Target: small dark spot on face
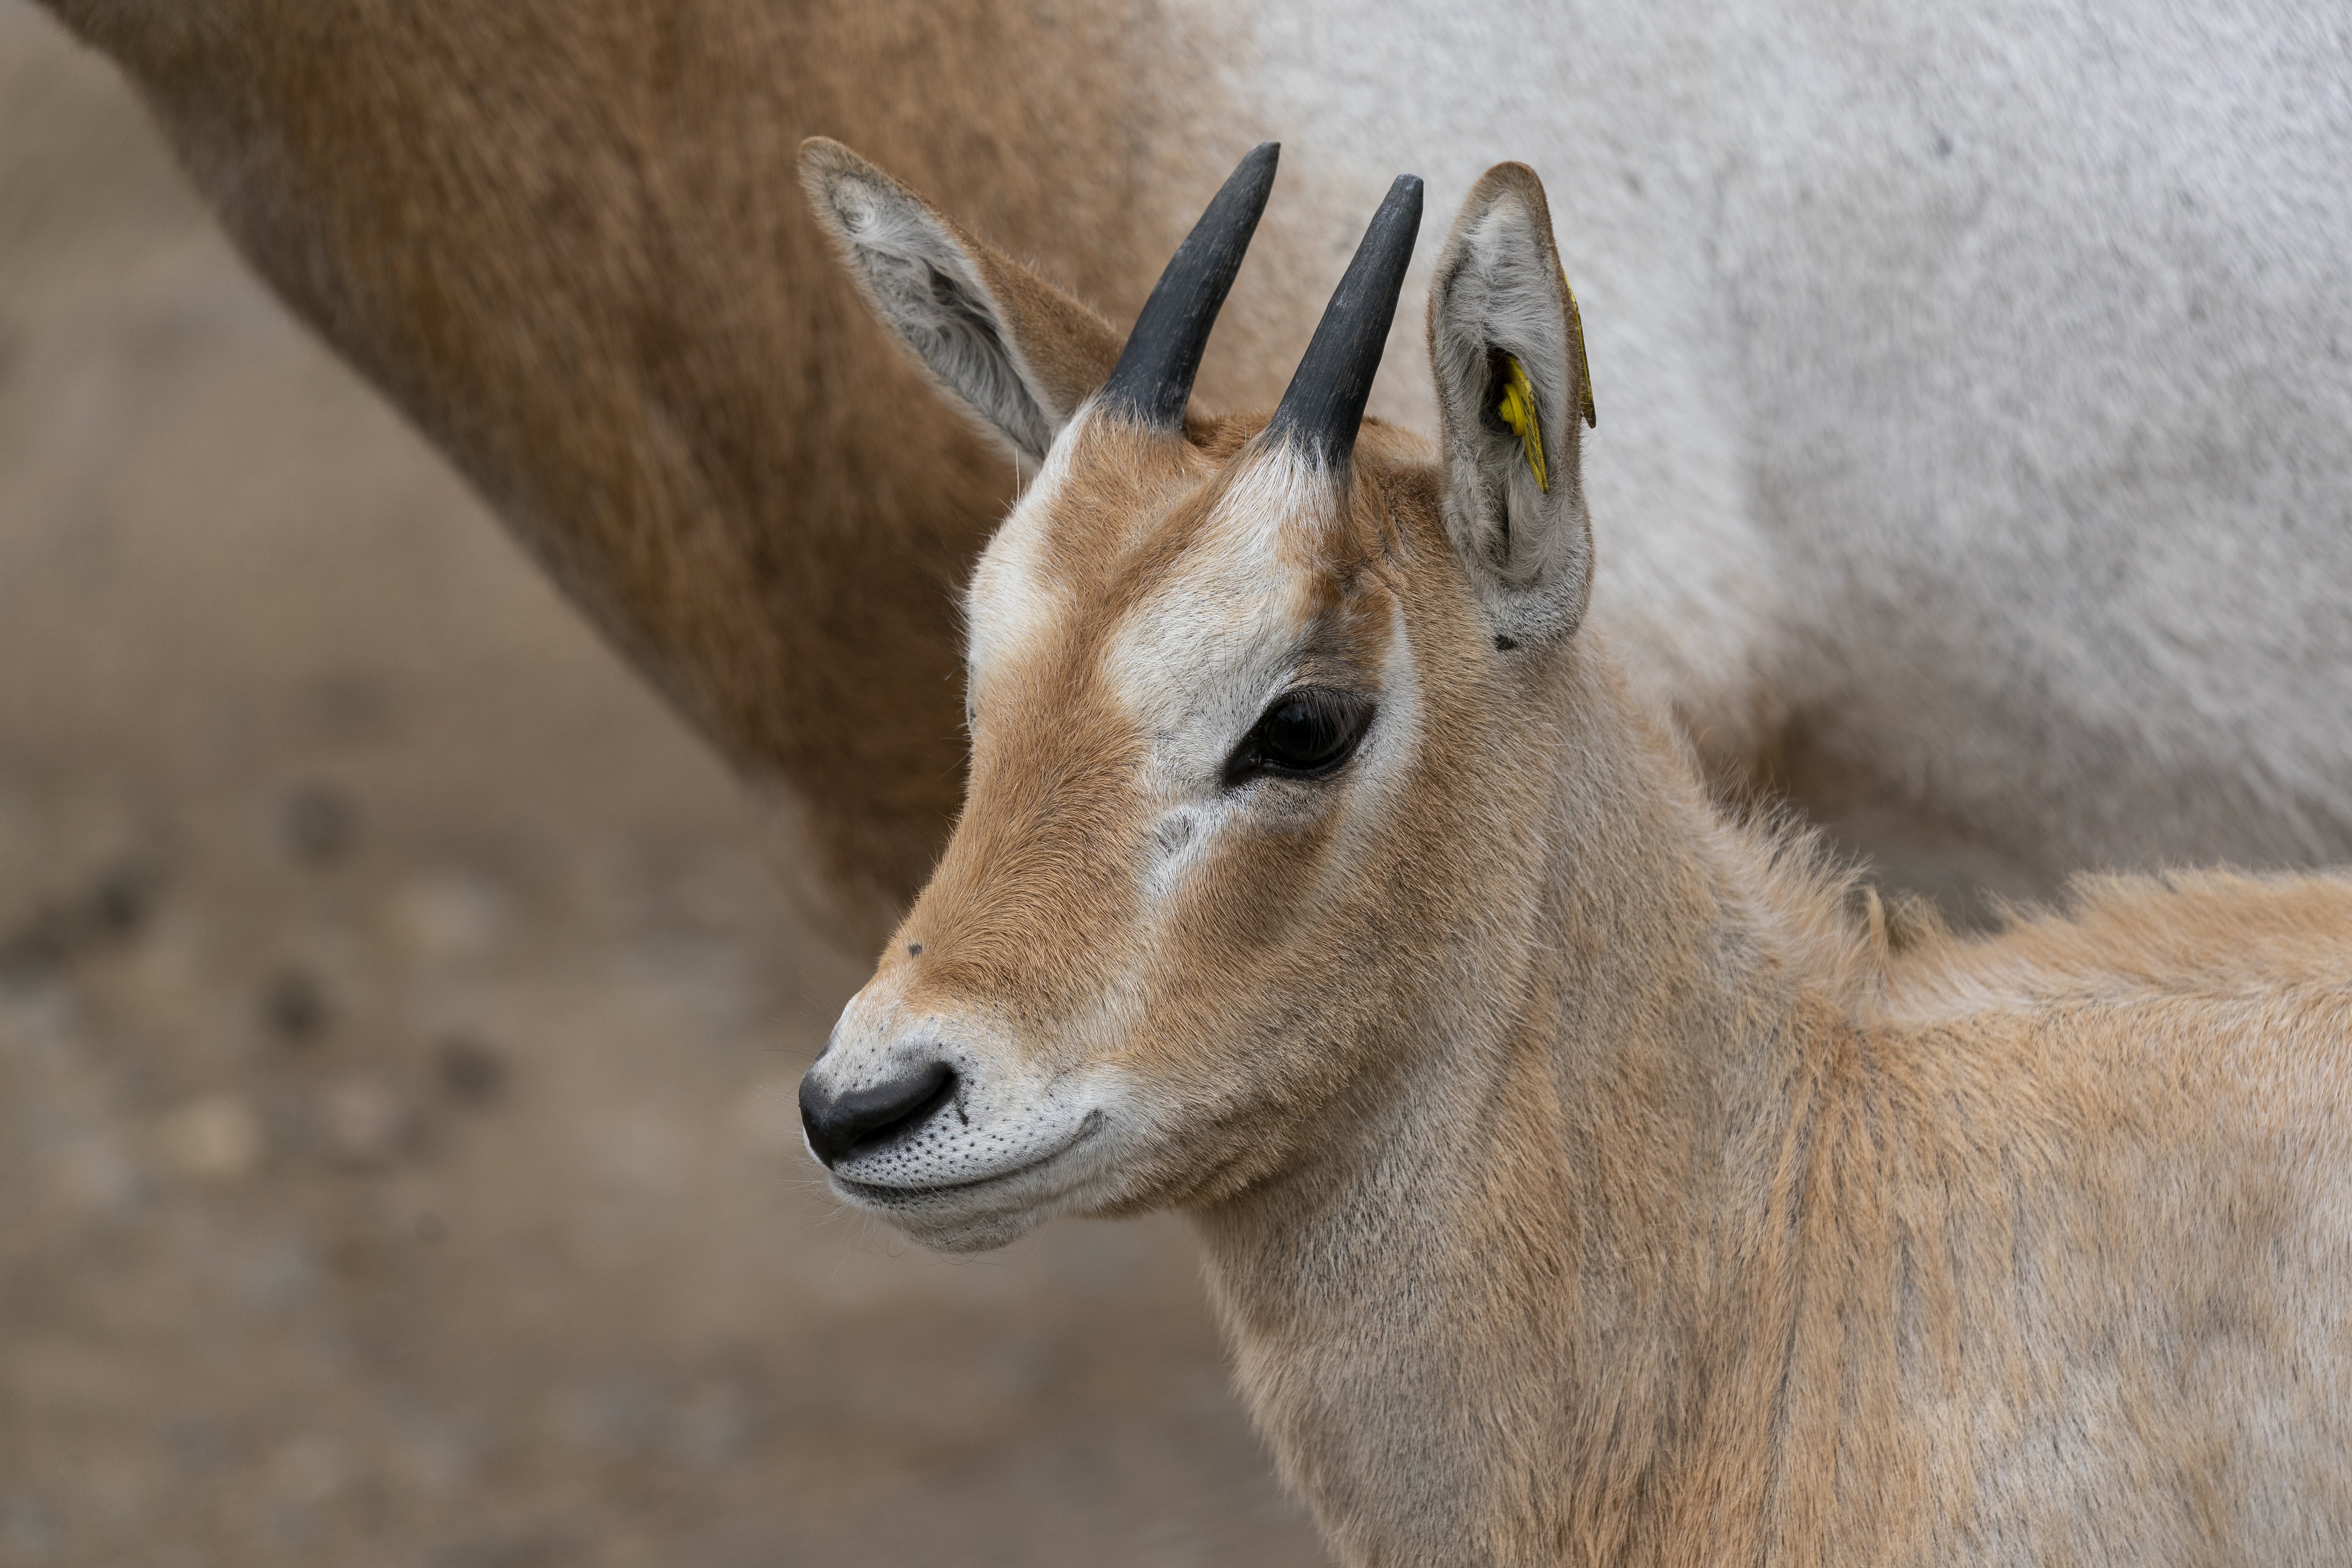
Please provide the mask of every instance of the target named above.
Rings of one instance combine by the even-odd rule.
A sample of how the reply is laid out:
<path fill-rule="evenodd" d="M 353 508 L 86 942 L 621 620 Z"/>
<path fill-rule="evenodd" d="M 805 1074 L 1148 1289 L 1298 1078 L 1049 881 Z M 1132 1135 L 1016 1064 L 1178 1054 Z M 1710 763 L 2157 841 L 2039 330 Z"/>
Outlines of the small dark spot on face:
<path fill-rule="evenodd" d="M 1515 640 L 1506 636 L 1497 635 L 1494 640 L 1494 646 L 1497 650 L 1507 651 L 1517 650 L 1518 645 Z"/>
<path fill-rule="evenodd" d="M 923 951 L 923 946 L 919 943 L 909 943 L 907 950 L 909 955 L 919 956 Z"/>

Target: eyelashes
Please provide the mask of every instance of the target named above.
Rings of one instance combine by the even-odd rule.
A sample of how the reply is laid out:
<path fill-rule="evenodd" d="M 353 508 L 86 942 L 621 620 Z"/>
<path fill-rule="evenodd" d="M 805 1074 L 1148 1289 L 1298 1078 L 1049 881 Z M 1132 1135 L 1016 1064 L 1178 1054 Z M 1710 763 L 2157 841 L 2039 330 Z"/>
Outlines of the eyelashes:
<path fill-rule="evenodd" d="M 1285 693 L 1271 703 L 1235 750 L 1225 767 L 1223 784 L 1232 788 L 1261 776 L 1318 779 L 1338 773 L 1354 754 L 1374 715 L 1374 704 L 1365 697 L 1331 688 L 1305 686 Z"/>

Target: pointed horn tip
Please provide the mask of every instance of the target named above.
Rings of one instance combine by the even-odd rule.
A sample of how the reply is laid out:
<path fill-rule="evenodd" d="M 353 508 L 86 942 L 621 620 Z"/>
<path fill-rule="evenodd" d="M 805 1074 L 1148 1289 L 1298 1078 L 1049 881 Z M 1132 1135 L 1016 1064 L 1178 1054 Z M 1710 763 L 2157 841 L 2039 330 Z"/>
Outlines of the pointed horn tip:
<path fill-rule="evenodd" d="M 1398 175 L 1370 221 L 1264 436 L 1290 445 L 1316 466 L 1337 468 L 1349 461 L 1415 244 L 1423 211 L 1423 182 L 1414 174 Z"/>
<path fill-rule="evenodd" d="M 1213 206 L 1229 192 L 1244 193 L 1262 214 L 1279 161 L 1280 142 L 1268 141 L 1258 143 L 1240 159 L 1212 202 Z"/>
<path fill-rule="evenodd" d="M 1244 201 L 1262 216 L 1278 166 L 1280 143 L 1269 141 L 1258 143 L 1239 160 L 1203 214 L 1237 200 Z M 1255 217 L 1249 220 L 1254 228 Z"/>
<path fill-rule="evenodd" d="M 1423 205 L 1424 184 L 1420 176 L 1405 173 L 1395 178 L 1382 205 L 1384 210 L 1409 212 L 1411 221 L 1417 230 Z"/>
<path fill-rule="evenodd" d="M 1270 141 L 1257 143 L 1235 165 L 1171 258 L 1132 329 L 1118 362 L 1100 391 L 1103 406 L 1118 408 L 1135 421 L 1163 431 L 1181 432 L 1191 391 L 1211 331 L 1267 203 L 1278 160 L 1280 143 Z"/>

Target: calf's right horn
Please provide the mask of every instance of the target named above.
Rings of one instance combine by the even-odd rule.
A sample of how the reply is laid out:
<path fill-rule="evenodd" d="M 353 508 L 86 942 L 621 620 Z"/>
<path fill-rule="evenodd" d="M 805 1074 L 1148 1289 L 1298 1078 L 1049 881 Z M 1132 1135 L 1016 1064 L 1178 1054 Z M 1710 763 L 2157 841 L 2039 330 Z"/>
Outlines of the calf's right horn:
<path fill-rule="evenodd" d="M 1266 439 L 1288 441 L 1327 468 L 1340 468 L 1350 458 L 1415 242 L 1423 208 L 1423 181 L 1411 174 L 1399 176 L 1374 216 L 1265 431 Z"/>

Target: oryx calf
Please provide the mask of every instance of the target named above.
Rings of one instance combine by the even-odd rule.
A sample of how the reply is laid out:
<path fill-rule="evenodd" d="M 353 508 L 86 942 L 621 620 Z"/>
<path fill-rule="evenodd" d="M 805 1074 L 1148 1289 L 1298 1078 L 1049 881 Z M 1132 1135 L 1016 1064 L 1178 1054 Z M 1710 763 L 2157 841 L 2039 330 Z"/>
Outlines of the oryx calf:
<path fill-rule="evenodd" d="M 843 1198 L 947 1249 L 998 1246 L 1049 1215 L 1180 1206 L 1196 1216 L 1244 1390 L 1285 1469 L 1348 1563 L 2313 1563 L 2352 1555 L 2352 884 L 2210 875 L 2086 884 L 2072 910 L 1969 942 L 1854 897 L 1800 844 L 1711 809 L 1683 745 L 1633 700 L 1582 616 L 1595 562 L 1579 475 L 1581 338 L 1537 179 L 1504 164 L 1475 186 L 1436 267 L 1428 320 L 1443 450 L 1361 417 L 1420 214 L 1418 182 L 1397 182 L 1272 417 L 1209 418 L 1187 407 L 1192 371 L 1274 174 L 1270 147 L 1246 160 L 1170 267 L 1105 381 L 1103 323 L 837 144 L 814 142 L 803 163 L 815 203 L 876 310 L 971 411 L 1048 454 L 981 563 L 970 592 L 971 795 L 947 855 L 803 1088 L 808 1138 Z"/>

